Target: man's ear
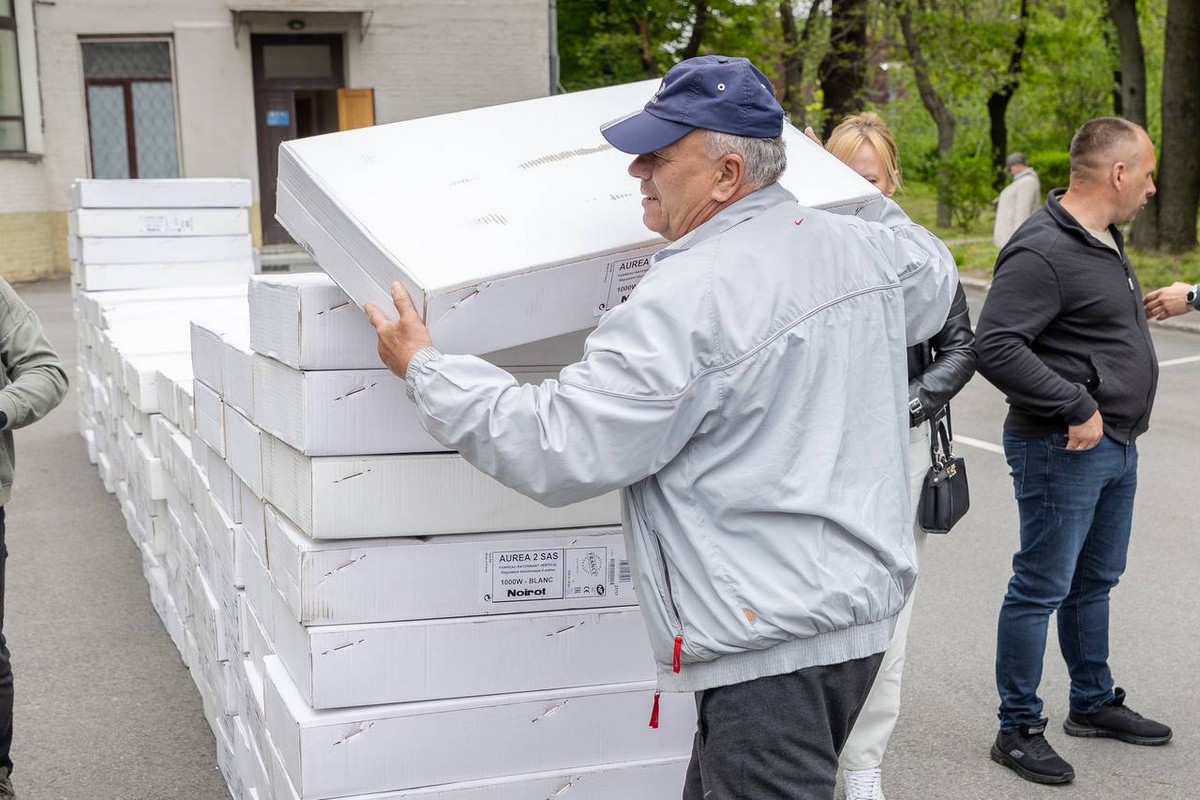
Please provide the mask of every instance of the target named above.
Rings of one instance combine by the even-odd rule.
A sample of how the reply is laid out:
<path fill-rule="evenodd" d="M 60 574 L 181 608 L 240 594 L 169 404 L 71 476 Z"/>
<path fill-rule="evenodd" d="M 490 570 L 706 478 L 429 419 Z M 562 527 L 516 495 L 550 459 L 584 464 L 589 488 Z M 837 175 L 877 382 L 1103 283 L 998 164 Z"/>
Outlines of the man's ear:
<path fill-rule="evenodd" d="M 741 155 L 734 153 L 729 153 L 721 157 L 717 163 L 719 171 L 712 192 L 713 198 L 719 202 L 724 202 L 730 199 L 742 188 L 746 173 L 745 165 Z"/>
<path fill-rule="evenodd" d="M 1123 189 L 1128 178 L 1130 165 L 1128 161 L 1123 160 L 1115 162 L 1110 170 L 1110 179 L 1115 190 L 1119 192 Z"/>

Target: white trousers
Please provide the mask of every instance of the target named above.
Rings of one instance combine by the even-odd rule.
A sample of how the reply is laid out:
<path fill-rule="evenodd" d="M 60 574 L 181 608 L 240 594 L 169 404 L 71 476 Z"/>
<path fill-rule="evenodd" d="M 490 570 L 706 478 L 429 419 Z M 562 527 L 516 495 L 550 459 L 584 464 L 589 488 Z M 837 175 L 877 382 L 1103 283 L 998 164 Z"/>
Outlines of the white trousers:
<path fill-rule="evenodd" d="M 901 700 L 901 678 L 905 659 L 906 641 L 915 595 L 915 587 L 899 616 L 891 644 L 885 654 L 872 688 L 842 751 L 840 759 L 843 768 L 851 770 L 873 769 L 881 765 L 884 753 L 899 715 Z M 930 464 L 929 437 L 930 425 L 926 423 L 911 431 L 909 455 L 910 485 L 914 514 L 924 477 Z M 913 528 L 915 540 L 918 566 L 920 566 L 927 534 L 914 524 Z"/>

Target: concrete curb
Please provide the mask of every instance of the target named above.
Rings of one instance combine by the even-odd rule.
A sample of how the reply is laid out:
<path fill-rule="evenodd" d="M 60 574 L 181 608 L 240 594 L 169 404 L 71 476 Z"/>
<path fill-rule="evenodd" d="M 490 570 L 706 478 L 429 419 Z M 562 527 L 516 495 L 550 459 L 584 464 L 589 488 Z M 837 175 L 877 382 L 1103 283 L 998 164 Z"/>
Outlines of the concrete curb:
<path fill-rule="evenodd" d="M 1162 321 L 1149 321 L 1149 326 L 1173 330 L 1183 331 L 1189 333 L 1200 334 L 1200 312 L 1189 312 L 1179 317 Z M 985 294 L 990 290 L 991 282 L 987 280 L 968 276 L 960 276 L 960 283 L 969 290 Z"/>

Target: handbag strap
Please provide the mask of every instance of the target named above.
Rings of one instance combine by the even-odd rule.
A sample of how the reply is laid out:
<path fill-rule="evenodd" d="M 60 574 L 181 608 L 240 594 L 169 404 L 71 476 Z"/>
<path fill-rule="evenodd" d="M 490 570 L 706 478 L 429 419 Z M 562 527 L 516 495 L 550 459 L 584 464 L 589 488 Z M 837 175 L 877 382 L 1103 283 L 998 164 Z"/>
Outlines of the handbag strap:
<path fill-rule="evenodd" d="M 938 415 L 931 423 L 930 447 L 931 463 L 935 466 L 942 466 L 953 457 L 952 425 L 949 405 L 945 405 L 943 414 Z"/>

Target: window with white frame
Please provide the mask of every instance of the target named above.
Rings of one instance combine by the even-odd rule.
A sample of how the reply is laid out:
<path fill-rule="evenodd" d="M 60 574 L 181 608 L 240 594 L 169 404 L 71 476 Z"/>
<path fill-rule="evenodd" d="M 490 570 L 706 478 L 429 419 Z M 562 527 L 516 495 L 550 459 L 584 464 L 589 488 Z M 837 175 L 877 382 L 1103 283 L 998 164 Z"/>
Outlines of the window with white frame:
<path fill-rule="evenodd" d="M 12 0 L 0 0 L 0 152 L 22 152 L 26 150 L 25 123 L 22 100 L 20 64 L 15 11 Z"/>
<path fill-rule="evenodd" d="M 92 176 L 96 178 L 179 178 L 178 147 L 171 47 L 169 39 L 81 41 L 88 120 Z"/>

